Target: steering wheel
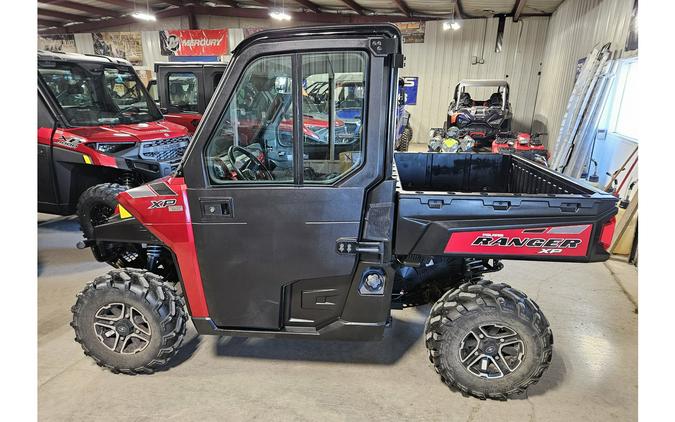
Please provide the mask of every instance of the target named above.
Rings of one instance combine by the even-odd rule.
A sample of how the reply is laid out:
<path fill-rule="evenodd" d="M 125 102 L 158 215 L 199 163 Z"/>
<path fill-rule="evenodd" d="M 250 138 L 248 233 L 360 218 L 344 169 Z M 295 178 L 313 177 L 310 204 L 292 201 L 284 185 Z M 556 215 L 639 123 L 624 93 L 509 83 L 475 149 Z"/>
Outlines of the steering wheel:
<path fill-rule="evenodd" d="M 238 177 L 247 180 L 258 180 L 255 174 L 261 169 L 264 177 L 263 180 L 274 180 L 274 178 L 267 168 L 264 163 L 262 163 L 254 153 L 243 147 L 237 145 L 233 145 L 227 150 L 228 157 Z M 236 162 L 235 151 L 245 156 L 248 160 L 240 168 L 236 166 Z"/>

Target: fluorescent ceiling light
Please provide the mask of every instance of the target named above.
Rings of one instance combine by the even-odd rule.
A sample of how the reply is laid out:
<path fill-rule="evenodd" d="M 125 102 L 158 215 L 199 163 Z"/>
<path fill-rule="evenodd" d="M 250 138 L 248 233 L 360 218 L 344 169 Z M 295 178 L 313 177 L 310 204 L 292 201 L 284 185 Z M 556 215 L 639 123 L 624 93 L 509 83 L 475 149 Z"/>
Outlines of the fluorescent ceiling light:
<path fill-rule="evenodd" d="M 274 19 L 284 21 L 284 20 L 289 21 L 291 20 L 291 16 L 286 13 L 282 10 L 281 11 L 277 10 L 274 10 L 270 11 L 269 16 Z"/>
<path fill-rule="evenodd" d="M 156 21 L 156 16 L 153 14 L 140 11 L 136 11 L 131 14 L 132 18 L 133 17 L 140 20 L 149 21 Z"/>
<path fill-rule="evenodd" d="M 455 31 L 460 29 L 461 27 L 460 23 L 456 22 L 452 22 L 450 26 L 451 28 L 451 29 L 455 30 Z"/>

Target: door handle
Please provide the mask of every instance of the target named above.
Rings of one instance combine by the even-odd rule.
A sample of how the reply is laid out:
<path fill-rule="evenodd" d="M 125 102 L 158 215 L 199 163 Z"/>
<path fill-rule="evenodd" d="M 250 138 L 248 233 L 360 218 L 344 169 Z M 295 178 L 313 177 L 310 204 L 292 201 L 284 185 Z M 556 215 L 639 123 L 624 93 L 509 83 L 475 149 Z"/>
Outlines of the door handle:
<path fill-rule="evenodd" d="M 217 199 L 209 198 L 200 198 L 201 211 L 203 216 L 220 217 L 233 217 L 232 198 L 221 198 Z"/>

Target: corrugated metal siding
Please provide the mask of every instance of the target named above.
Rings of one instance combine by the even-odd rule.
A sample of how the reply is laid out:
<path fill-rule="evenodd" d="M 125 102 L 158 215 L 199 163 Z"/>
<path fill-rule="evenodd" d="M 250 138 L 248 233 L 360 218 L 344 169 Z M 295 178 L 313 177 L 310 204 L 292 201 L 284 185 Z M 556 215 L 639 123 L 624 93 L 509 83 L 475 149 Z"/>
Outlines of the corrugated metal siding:
<path fill-rule="evenodd" d="M 560 126 L 574 83 L 575 67 L 579 59 L 587 56 L 595 46 L 611 42 L 618 55 L 623 51 L 628 30 L 633 0 L 566 0 L 559 7 L 551 18 L 547 35 L 541 82 L 535 112 L 535 130 L 549 133 L 548 146 L 551 150 L 559 132 Z"/>
<path fill-rule="evenodd" d="M 414 142 L 426 143 L 429 129 L 433 127 L 442 127 L 455 86 L 462 79 L 506 78 L 511 86 L 511 103 L 514 114 L 513 127 L 519 130 L 529 130 L 533 113 L 538 81 L 538 74 L 543 55 L 548 17 L 527 17 L 516 23 L 507 18 L 505 29 L 502 52 L 494 53 L 498 19 L 465 20 L 459 31 L 443 31 L 441 22 L 426 22 L 425 43 L 404 44 L 403 51 L 406 57 L 406 65 L 401 71 L 401 76 L 416 76 L 420 78 L 417 105 L 408 107 L 414 132 Z M 472 56 L 481 56 L 485 27 L 487 23 L 484 51 L 484 64 L 471 65 Z"/>

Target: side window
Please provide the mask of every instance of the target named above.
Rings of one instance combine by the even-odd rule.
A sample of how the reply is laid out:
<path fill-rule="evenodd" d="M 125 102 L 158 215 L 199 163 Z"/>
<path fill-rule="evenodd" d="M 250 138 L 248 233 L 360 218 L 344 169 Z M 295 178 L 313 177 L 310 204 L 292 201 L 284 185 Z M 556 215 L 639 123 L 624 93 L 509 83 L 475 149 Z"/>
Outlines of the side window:
<path fill-rule="evenodd" d="M 309 184 L 316 183 L 322 184 L 331 183 L 360 166 L 362 162 L 363 148 L 365 105 L 367 58 L 366 54 L 361 52 L 338 52 L 334 53 L 306 54 L 302 56 L 303 94 L 302 99 L 303 129 L 304 181 Z"/>
<path fill-rule="evenodd" d="M 206 162 L 211 182 L 215 184 L 251 182 L 293 183 L 293 154 L 292 135 L 293 131 L 291 78 L 292 72 L 291 55 L 262 57 L 256 60 L 247 67 L 206 148 Z"/>
<path fill-rule="evenodd" d="M 198 78 L 193 72 L 182 72 L 180 73 L 170 73 L 168 77 L 169 107 L 180 112 L 198 112 Z"/>

